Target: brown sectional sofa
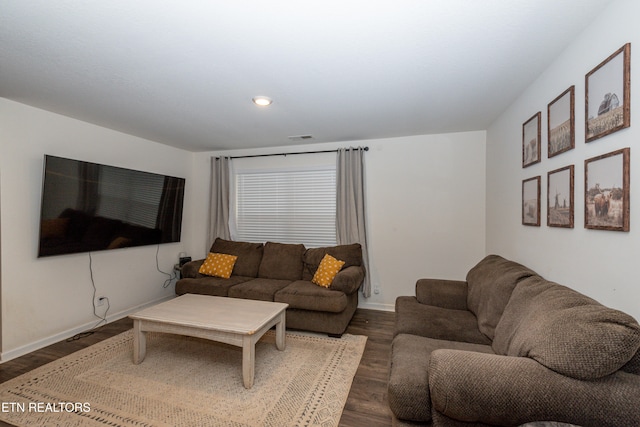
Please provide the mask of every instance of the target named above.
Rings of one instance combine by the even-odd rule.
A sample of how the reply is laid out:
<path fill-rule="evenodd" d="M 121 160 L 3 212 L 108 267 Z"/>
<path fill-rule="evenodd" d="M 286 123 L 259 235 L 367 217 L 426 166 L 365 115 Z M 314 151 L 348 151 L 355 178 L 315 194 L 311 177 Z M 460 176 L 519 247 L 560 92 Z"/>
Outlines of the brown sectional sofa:
<path fill-rule="evenodd" d="M 469 271 L 465 281 L 422 279 L 416 282 L 416 296 L 401 296 L 396 300 L 396 324 L 392 350 L 388 395 L 395 425 L 471 426 L 516 426 L 535 421 L 552 421 L 587 426 L 640 426 L 640 324 L 629 315 L 607 307 L 569 288 L 546 280 L 528 268 L 495 255 L 489 255 Z"/>
<path fill-rule="evenodd" d="M 263 243 L 236 242 L 217 238 L 209 251 L 238 256 L 230 278 L 222 278 L 202 275 L 198 271 L 204 260 L 191 261 L 181 268 L 181 278 L 176 284 L 176 294 L 192 293 L 228 297 L 281 302 L 289 304 L 286 314 L 287 328 L 306 330 L 338 336 L 345 331 L 356 310 L 358 303 L 358 291 L 364 279 L 365 271 L 362 265 L 362 250 L 359 244 L 343 245 L 331 247 L 306 249 L 303 244 L 287 244 L 271 242 Z M 328 289 L 310 282 L 322 259 L 327 253 L 345 263 Z"/>

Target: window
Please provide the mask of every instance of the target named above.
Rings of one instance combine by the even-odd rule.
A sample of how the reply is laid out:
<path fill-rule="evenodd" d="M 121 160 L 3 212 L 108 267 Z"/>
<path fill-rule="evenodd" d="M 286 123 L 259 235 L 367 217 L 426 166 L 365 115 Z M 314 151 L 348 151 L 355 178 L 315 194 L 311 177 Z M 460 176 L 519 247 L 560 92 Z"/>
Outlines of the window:
<path fill-rule="evenodd" d="M 331 246 L 336 244 L 336 172 L 334 168 L 296 170 L 238 171 L 235 175 L 235 210 L 232 214 L 232 235 L 235 240 L 257 242 L 273 241 L 283 243 L 302 243 L 307 247 Z"/>

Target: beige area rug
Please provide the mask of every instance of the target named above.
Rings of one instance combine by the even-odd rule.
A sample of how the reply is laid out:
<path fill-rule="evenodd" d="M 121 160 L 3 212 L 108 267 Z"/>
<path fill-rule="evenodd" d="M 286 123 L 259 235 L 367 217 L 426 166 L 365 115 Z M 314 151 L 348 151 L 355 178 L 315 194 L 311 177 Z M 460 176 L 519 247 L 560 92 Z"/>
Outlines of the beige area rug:
<path fill-rule="evenodd" d="M 287 332 L 285 351 L 277 351 L 275 344 L 275 334 L 272 329 L 256 345 L 255 385 L 248 390 L 242 386 L 242 353 L 240 348 L 201 339 L 166 334 L 148 333 L 146 358 L 139 366 L 132 363 L 132 331 L 126 332 L 51 363 L 0 385 L 0 419 L 18 426 L 226 426 L 337 426 L 366 342 L 366 336 L 345 335 L 340 339 Z"/>

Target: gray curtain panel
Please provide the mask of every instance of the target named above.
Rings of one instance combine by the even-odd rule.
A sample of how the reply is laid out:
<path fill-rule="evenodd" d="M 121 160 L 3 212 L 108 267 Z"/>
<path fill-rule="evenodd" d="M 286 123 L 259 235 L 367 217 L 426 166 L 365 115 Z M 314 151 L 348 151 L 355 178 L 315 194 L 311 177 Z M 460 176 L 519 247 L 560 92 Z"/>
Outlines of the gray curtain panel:
<path fill-rule="evenodd" d="M 229 216 L 229 197 L 230 191 L 229 178 L 230 180 L 229 168 L 231 159 L 228 157 L 212 157 L 211 178 L 210 215 L 209 238 L 207 249 L 217 237 L 230 241 Z"/>
<path fill-rule="evenodd" d="M 336 211 L 337 244 L 343 244 L 360 243 L 362 247 L 363 262 L 366 273 L 362 287 L 363 297 L 370 297 L 371 289 L 365 220 L 364 165 L 365 148 L 337 149 L 337 156 L 336 179 L 337 190 Z"/>

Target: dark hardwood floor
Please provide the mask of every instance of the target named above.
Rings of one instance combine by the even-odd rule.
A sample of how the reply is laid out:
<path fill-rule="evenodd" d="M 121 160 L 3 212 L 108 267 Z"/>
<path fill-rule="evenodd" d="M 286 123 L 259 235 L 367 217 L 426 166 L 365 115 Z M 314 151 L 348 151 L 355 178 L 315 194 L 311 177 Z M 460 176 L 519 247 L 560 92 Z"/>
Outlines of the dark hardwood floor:
<path fill-rule="evenodd" d="M 364 427 L 391 426 L 391 415 L 387 399 L 387 385 L 389 370 L 390 354 L 396 313 L 374 310 L 358 309 L 348 328 L 347 333 L 357 335 L 364 335 L 368 337 L 365 350 L 352 385 L 339 425 L 346 427 Z"/>
<path fill-rule="evenodd" d="M 391 416 L 387 401 L 387 381 L 395 313 L 374 310 L 358 309 L 347 330 L 349 334 L 368 336 L 364 353 L 352 385 L 339 425 L 343 427 L 371 427 L 391 425 Z M 4 382 L 38 367 L 132 328 L 132 320 L 125 318 L 96 329 L 93 334 L 76 340 L 66 340 L 4 363 L 0 365 L 0 382 Z M 0 421 L 0 427 L 11 426 Z"/>

